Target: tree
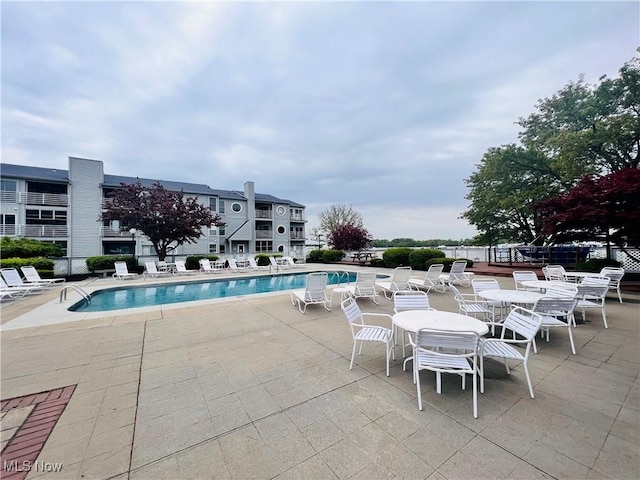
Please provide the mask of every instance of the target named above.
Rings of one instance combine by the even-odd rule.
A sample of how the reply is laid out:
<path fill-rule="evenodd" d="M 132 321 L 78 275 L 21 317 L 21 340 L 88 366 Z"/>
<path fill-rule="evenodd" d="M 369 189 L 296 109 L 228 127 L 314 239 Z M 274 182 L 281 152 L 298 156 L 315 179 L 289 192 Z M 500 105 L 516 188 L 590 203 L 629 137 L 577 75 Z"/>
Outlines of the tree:
<path fill-rule="evenodd" d="M 319 222 L 319 230 L 328 236 L 337 226 L 349 224 L 363 229 L 364 224 L 361 214 L 349 206 L 342 204 L 334 204 L 318 214 Z"/>
<path fill-rule="evenodd" d="M 139 181 L 132 184 L 121 184 L 122 188 L 114 192 L 105 212 L 101 216 L 100 220 L 119 220 L 122 225 L 142 231 L 149 238 L 157 253 L 160 261 L 164 260 L 171 244 L 175 242 L 176 246 L 186 243 L 194 243 L 203 235 L 202 228 L 214 225 L 219 226 L 224 225 L 219 216 L 215 214 L 206 206 L 200 204 L 194 196 L 185 198 L 182 191 L 168 191 L 158 181 L 150 186 L 143 186 Z"/>
<path fill-rule="evenodd" d="M 629 168 L 598 178 L 588 176 L 584 177 L 575 188 L 566 193 L 536 204 L 537 215 L 543 219 L 543 231 L 552 236 L 558 241 L 589 241 L 603 239 L 616 245 L 636 260 L 640 260 L 629 251 L 627 247 L 640 248 L 640 175 L 640 170 L 636 168 Z M 610 251 L 608 247 L 607 255 L 610 259 Z"/>
<path fill-rule="evenodd" d="M 358 226 L 350 224 L 343 224 L 335 227 L 331 232 L 329 236 L 328 243 L 332 248 L 339 250 L 361 250 L 369 248 L 373 239 L 367 230 Z"/>

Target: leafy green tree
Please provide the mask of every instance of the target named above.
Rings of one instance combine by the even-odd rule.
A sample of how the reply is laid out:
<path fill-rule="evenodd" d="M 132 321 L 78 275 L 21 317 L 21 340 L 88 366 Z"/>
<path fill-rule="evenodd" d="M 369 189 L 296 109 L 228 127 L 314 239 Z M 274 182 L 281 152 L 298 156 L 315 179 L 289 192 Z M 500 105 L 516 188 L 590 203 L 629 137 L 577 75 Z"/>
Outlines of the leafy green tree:
<path fill-rule="evenodd" d="M 370 247 L 372 241 L 372 237 L 367 230 L 358 226 L 350 224 L 343 224 L 335 227 L 331 232 L 328 239 L 328 243 L 334 250 L 362 250 Z"/>
<path fill-rule="evenodd" d="M 195 197 L 185 197 L 182 191 L 167 191 L 158 181 L 150 186 L 143 186 L 139 181 L 132 184 L 121 184 L 122 188 L 114 192 L 105 212 L 101 216 L 100 220 L 118 220 L 129 228 L 134 228 L 143 232 L 149 239 L 153 245 L 161 262 L 165 259 L 170 246 L 173 242 L 177 246 L 187 243 L 194 243 L 203 235 L 202 228 L 214 225 L 219 226 L 224 225 L 219 216 L 211 211 L 209 207 L 199 203 Z"/>
<path fill-rule="evenodd" d="M 334 204 L 318 214 L 319 222 L 319 231 L 329 236 L 336 227 L 340 225 L 352 225 L 359 228 L 364 228 L 364 225 L 362 215 L 351 207 L 343 204 Z"/>
<path fill-rule="evenodd" d="M 640 260 L 629 248 L 640 249 L 640 169 L 629 168 L 598 178 L 587 176 L 582 179 L 577 186 L 568 192 L 537 204 L 536 209 L 543 222 L 543 231 L 559 241 L 589 241 L 606 239 L 607 243 L 615 244 L 633 258 Z M 607 257 L 610 258 L 610 249 L 607 249 L 608 253 Z"/>

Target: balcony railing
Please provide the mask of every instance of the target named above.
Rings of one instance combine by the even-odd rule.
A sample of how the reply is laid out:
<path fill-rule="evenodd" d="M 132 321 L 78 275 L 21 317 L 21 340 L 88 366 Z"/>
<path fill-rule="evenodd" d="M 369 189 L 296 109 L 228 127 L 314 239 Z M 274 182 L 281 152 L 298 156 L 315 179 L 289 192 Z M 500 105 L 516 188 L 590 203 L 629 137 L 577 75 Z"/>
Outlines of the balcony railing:
<path fill-rule="evenodd" d="M 68 237 L 68 226 L 64 225 L 29 225 L 22 224 L 18 225 L 0 225 L 0 236 L 18 236 L 36 238 L 47 238 Z"/>
<path fill-rule="evenodd" d="M 305 217 L 301 214 L 292 214 L 290 218 L 292 222 L 293 221 L 298 221 L 302 222 L 305 221 L 304 218 Z"/>
<path fill-rule="evenodd" d="M 13 191 L 6 191 L 2 190 L 4 191 L 0 191 L 0 201 L 5 204 L 12 203 L 18 203 L 18 197 L 17 192 Z"/>
<path fill-rule="evenodd" d="M 305 235 L 302 233 L 291 233 L 290 235 L 290 239 L 293 240 L 305 240 Z"/>
<path fill-rule="evenodd" d="M 271 230 L 257 230 L 255 233 L 256 239 L 269 239 L 273 238 L 273 231 Z"/>
<path fill-rule="evenodd" d="M 130 239 L 131 235 L 129 228 L 121 229 L 115 229 L 104 225 L 101 229 L 101 235 L 104 237 L 126 237 Z"/>
<path fill-rule="evenodd" d="M 272 212 L 269 210 L 255 210 L 255 218 L 266 219 L 272 219 Z"/>
<path fill-rule="evenodd" d="M 19 202 L 31 205 L 40 205 L 63 206 L 68 206 L 68 195 L 64 194 L 38 193 L 34 192 L 19 192 Z"/>

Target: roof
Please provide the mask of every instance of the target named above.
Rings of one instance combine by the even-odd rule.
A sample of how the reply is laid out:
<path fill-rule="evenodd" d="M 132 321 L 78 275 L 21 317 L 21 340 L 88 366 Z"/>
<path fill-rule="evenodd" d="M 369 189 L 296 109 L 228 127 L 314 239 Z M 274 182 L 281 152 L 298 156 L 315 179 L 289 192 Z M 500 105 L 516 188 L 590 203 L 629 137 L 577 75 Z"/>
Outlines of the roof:
<path fill-rule="evenodd" d="M 146 178 L 124 176 L 105 174 L 103 186 L 118 187 L 123 183 L 130 184 L 138 181 L 145 186 L 150 186 L 154 183 L 158 182 L 168 190 L 177 191 L 182 190 L 185 194 L 216 196 L 227 199 L 246 200 L 244 192 L 231 190 L 213 189 L 206 185 Z M 0 167 L 0 176 L 5 177 L 29 180 L 38 180 L 59 183 L 69 183 L 69 174 L 68 170 L 18 165 L 2 163 Z M 288 200 L 265 194 L 255 193 L 256 201 L 268 203 L 282 203 L 292 206 L 304 208 L 304 205 Z"/>

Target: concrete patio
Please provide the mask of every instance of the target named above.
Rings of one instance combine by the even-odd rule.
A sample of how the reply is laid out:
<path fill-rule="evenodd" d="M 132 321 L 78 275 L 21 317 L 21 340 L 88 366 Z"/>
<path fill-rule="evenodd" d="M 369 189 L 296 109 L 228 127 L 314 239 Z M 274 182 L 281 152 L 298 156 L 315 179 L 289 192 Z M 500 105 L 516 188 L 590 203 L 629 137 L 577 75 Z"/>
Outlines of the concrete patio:
<path fill-rule="evenodd" d="M 446 379 L 441 396 L 436 393 L 434 376 L 423 373 L 423 411 L 419 411 L 410 371 L 402 372 L 401 349 L 397 348 L 389 378 L 385 375 L 384 346 L 366 345 L 350 371 L 351 335 L 335 295 L 332 313 L 314 304 L 304 316 L 289 302 L 289 292 L 233 298 L 182 306 L 173 305 L 134 312 L 108 312 L 86 320 L 10 329 L 16 319 L 59 315 L 59 289 L 2 305 L 1 378 L 3 461 L 21 451 L 11 439 L 40 404 L 51 403 L 47 432 L 22 445 L 24 454 L 36 443 L 41 448 L 31 472 L 2 471 L 2 478 L 120 479 L 273 479 L 349 479 L 398 478 L 445 479 L 640 479 L 640 341 L 640 294 L 623 292 L 623 305 L 611 293 L 607 301 L 608 329 L 604 329 L 599 312 L 588 312 L 588 322 L 574 329 L 577 354 L 572 356 L 566 331 L 552 331 L 550 342 L 538 339 L 538 354 L 532 354 L 530 365 L 536 398 L 530 399 L 522 370 L 517 366 L 509 377 L 496 364 L 479 399 L 479 419 L 473 419 L 471 389 L 462 392 L 458 378 Z M 433 308 L 458 311 L 451 292 L 428 294 Z M 367 299 L 359 302 L 363 311 L 392 313 L 392 302 L 382 298 L 379 307 Z M 91 279 L 77 284 L 88 291 L 114 285 L 114 279 Z M 513 288 L 511 278 L 497 278 L 504 288 Z M 61 464 L 60 472 L 44 471 L 51 464 Z M 67 306 L 79 298 L 70 291 Z"/>

